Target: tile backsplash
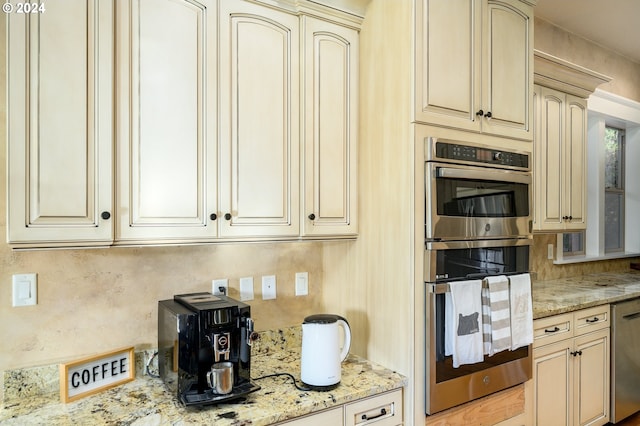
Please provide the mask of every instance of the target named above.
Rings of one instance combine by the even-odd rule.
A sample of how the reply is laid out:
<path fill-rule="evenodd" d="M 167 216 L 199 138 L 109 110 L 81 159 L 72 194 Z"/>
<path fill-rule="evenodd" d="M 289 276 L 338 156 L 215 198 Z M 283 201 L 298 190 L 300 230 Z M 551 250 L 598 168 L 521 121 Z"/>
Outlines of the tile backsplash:
<path fill-rule="evenodd" d="M 535 234 L 531 252 L 531 270 L 534 274 L 537 280 L 548 280 L 571 277 L 603 272 L 613 272 L 628 271 L 630 268 L 630 263 L 639 260 L 636 258 L 628 258 L 586 262 L 582 263 L 555 265 L 552 260 L 547 258 L 547 245 L 552 243 L 555 249 L 557 241 L 557 234 Z"/>

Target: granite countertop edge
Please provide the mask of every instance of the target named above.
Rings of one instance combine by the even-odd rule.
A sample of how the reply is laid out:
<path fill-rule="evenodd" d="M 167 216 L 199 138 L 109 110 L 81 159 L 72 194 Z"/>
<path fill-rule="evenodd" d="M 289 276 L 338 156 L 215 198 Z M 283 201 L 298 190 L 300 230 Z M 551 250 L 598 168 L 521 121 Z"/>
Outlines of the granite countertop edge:
<path fill-rule="evenodd" d="M 0 402 L 0 425 L 15 425 L 44 424 L 57 426 L 78 424 L 107 425 L 184 425 L 213 423 L 222 426 L 251 425 L 255 426 L 268 425 L 292 419 L 407 386 L 407 378 L 396 372 L 352 354 L 343 363 L 341 381 L 337 388 L 326 392 L 299 390 L 295 388 L 290 377 L 282 376 L 256 379 L 270 374 L 286 372 L 292 374 L 299 385 L 300 357 L 300 327 L 293 327 L 289 329 L 261 332 L 261 342 L 252 351 L 252 376 L 261 389 L 235 402 L 203 407 L 186 407 L 179 403 L 176 396 L 167 389 L 161 379 L 146 374 L 145 361 L 151 351 L 136 352 L 136 379 L 130 382 L 66 404 L 61 402 L 58 387 L 58 365 L 40 367 L 3 372 L 4 400 Z"/>
<path fill-rule="evenodd" d="M 533 316 L 534 320 L 593 307 L 620 302 L 640 297 L 640 272 L 630 271 L 628 272 L 612 272 L 592 274 L 581 276 L 542 281 L 532 281 Z"/>

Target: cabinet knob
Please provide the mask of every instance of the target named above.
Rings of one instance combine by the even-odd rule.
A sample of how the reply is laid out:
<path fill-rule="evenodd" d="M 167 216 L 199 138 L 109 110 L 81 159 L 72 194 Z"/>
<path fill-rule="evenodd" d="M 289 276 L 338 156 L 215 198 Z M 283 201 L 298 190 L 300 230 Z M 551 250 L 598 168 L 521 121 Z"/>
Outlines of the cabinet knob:
<path fill-rule="evenodd" d="M 481 108 L 480 110 L 476 112 L 477 117 L 478 116 L 483 116 L 484 114 L 484 112 Z"/>
<path fill-rule="evenodd" d="M 212 213 L 211 215 L 210 213 L 210 220 L 215 221 L 217 219 L 217 215 L 216 213 Z"/>
<path fill-rule="evenodd" d="M 490 118 L 492 117 L 492 113 L 489 111 L 485 114 L 484 115 L 485 118 Z"/>
<path fill-rule="evenodd" d="M 315 220 L 316 217 L 314 213 L 311 213 L 308 217 L 311 221 Z"/>
<path fill-rule="evenodd" d="M 224 216 L 224 217 L 227 221 L 230 220 L 231 220 L 232 216 L 230 213 L 226 213 Z"/>
<path fill-rule="evenodd" d="M 110 219 L 111 215 L 110 212 L 106 211 L 105 211 L 101 213 L 101 218 L 105 220 L 106 220 Z"/>
<path fill-rule="evenodd" d="M 572 220 L 572 216 L 568 216 L 568 220 L 571 221 Z"/>

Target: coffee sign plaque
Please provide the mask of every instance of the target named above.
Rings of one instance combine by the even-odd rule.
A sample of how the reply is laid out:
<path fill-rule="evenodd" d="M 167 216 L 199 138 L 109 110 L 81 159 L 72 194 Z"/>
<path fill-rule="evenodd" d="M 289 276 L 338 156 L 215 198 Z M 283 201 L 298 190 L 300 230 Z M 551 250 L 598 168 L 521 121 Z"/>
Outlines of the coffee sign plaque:
<path fill-rule="evenodd" d="M 67 403 L 102 391 L 133 380 L 135 376 L 134 347 L 109 352 L 60 365 L 60 394 L 62 402 Z"/>

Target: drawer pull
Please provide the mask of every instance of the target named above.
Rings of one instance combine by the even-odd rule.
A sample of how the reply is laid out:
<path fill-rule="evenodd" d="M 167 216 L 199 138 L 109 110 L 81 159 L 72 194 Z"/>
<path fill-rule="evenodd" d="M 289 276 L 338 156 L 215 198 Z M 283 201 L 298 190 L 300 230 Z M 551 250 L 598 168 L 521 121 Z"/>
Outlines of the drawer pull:
<path fill-rule="evenodd" d="M 640 318 L 640 312 L 635 312 L 637 313 L 628 314 L 623 316 L 622 318 L 626 320 L 630 320 L 638 318 Z"/>
<path fill-rule="evenodd" d="M 589 323 L 595 323 L 599 321 L 599 318 L 597 317 L 592 318 L 594 319 L 586 319 L 586 322 Z"/>
<path fill-rule="evenodd" d="M 383 416 L 387 414 L 387 410 L 385 408 L 381 408 L 383 409 L 380 409 L 380 413 L 376 415 L 370 417 L 365 414 L 362 415 L 362 420 L 366 421 L 376 419 Z"/>
<path fill-rule="evenodd" d="M 554 333 L 560 331 L 560 328 L 556 326 L 552 329 L 551 330 L 547 329 L 544 329 L 545 333 Z"/>

